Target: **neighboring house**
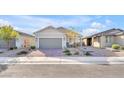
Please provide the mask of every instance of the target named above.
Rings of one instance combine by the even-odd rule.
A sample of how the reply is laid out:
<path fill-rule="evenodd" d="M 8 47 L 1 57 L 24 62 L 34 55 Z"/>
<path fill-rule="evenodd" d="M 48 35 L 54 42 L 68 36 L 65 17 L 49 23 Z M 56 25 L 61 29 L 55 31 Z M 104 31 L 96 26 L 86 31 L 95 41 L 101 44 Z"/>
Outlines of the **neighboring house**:
<path fill-rule="evenodd" d="M 124 46 L 124 30 L 118 29 L 111 29 L 109 30 L 95 34 L 91 36 L 83 38 L 83 44 L 86 46 L 91 46 L 100 48 L 111 47 L 113 43 L 114 44 L 118 44 Z"/>
<path fill-rule="evenodd" d="M 47 27 L 38 31 L 33 34 L 35 34 L 36 42 L 36 47 L 39 48 L 66 48 L 67 47 L 67 43 L 71 41 L 68 40 L 69 37 L 67 36 L 67 32 L 71 32 L 67 29 L 62 27 L 57 28 L 50 26 Z"/>
<path fill-rule="evenodd" d="M 22 32 L 17 31 L 19 34 L 19 38 L 15 41 L 17 42 L 15 42 L 17 47 L 20 48 L 25 48 L 23 47 L 27 48 L 31 46 L 34 46 L 35 44 L 35 37 L 29 34 Z"/>
<path fill-rule="evenodd" d="M 10 47 L 15 47 L 20 48 L 29 47 L 33 45 L 35 45 L 35 40 L 34 36 L 30 35 L 29 34 L 17 31 L 19 34 L 19 35 L 18 39 L 15 39 L 11 40 L 9 44 L 10 44 Z M 0 40 L 0 48 L 8 48 L 8 46 L 7 42 L 3 41 L 5 40 Z"/>

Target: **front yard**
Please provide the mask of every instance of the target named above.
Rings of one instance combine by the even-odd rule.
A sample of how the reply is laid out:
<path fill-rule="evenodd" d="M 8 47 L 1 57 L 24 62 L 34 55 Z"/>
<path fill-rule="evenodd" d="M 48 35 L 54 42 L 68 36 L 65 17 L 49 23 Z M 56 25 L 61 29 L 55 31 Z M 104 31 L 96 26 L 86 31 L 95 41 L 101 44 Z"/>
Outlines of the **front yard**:
<path fill-rule="evenodd" d="M 81 48 L 75 48 L 59 49 L 32 49 L 24 48 L 20 49 L 8 50 L 4 50 L 0 51 L 0 57 L 85 57 L 89 56 L 94 57 L 124 57 L 124 50 L 120 50 L 114 51 L 110 48 L 103 49 L 99 48 L 89 47 L 83 47 Z"/>
<path fill-rule="evenodd" d="M 103 49 L 99 48 L 89 47 L 84 47 L 80 48 L 75 48 L 59 49 L 32 49 L 24 48 L 20 49 L 8 50 L 2 50 L 1 48 L 0 53 L 0 57 L 90 57 L 88 56 L 95 57 L 123 57 L 124 55 L 124 50 L 114 50 L 110 48 Z"/>

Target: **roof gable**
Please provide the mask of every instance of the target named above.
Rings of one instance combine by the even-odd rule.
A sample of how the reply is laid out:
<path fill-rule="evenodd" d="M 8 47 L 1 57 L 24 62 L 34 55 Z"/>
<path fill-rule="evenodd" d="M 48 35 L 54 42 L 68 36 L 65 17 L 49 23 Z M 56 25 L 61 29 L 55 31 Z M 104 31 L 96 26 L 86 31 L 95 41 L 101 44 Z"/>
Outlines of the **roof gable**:
<path fill-rule="evenodd" d="M 23 32 L 17 31 L 15 32 L 17 32 L 21 35 L 26 35 L 27 36 L 34 37 L 34 36 Z"/>
<path fill-rule="evenodd" d="M 35 32 L 34 33 L 34 34 L 37 33 L 44 31 L 48 29 L 52 29 L 57 30 L 57 31 L 65 34 L 69 33 L 73 33 L 73 34 L 81 36 L 80 35 L 80 34 L 71 30 L 67 29 L 63 27 L 60 27 L 56 28 L 52 26 L 48 26 L 48 27 L 41 29 Z"/>
<path fill-rule="evenodd" d="M 34 31 L 34 35 L 36 33 L 38 33 L 45 30 L 50 29 L 56 29 L 56 28 L 52 26 L 47 26 L 49 27 L 46 27 L 35 32 Z"/>

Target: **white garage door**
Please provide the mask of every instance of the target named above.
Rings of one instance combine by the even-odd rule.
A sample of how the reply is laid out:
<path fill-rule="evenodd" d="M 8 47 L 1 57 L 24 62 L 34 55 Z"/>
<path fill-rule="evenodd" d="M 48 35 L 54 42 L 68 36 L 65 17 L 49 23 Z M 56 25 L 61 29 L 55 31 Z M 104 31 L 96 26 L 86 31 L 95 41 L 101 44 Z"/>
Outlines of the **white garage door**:
<path fill-rule="evenodd" d="M 62 39 L 60 38 L 40 38 L 39 41 L 39 48 L 62 48 Z"/>

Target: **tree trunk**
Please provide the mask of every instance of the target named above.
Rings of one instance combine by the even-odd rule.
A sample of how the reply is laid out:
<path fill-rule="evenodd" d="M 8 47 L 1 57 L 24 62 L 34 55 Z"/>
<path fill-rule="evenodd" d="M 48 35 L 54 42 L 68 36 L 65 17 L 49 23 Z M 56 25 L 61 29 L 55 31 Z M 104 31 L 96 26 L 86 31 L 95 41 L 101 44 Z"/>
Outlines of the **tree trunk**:
<path fill-rule="evenodd" d="M 8 40 L 7 43 L 8 45 L 8 49 L 10 49 L 10 40 Z"/>

